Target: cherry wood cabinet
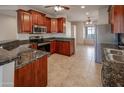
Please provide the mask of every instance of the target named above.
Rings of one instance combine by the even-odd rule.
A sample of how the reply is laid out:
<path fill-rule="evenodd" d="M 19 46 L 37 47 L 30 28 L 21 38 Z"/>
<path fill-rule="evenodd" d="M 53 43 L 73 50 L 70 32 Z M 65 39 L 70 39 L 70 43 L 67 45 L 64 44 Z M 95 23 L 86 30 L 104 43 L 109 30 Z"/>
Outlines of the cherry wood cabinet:
<path fill-rule="evenodd" d="M 115 6 L 110 6 L 109 11 L 109 22 L 112 26 L 112 32 L 115 33 L 124 33 L 124 25 L 123 27 L 124 23 L 124 5 L 113 5 Z"/>
<path fill-rule="evenodd" d="M 17 14 L 18 28 L 18 32 L 21 33 L 32 33 L 32 18 L 31 14 L 26 11 L 19 9 L 18 11 L 17 9 Z"/>
<path fill-rule="evenodd" d="M 57 18 L 58 24 L 57 23 L 58 29 L 59 30 L 56 32 L 61 33 L 65 32 L 65 27 L 66 29 L 65 24 L 65 18 Z"/>
<path fill-rule="evenodd" d="M 64 33 L 65 31 L 66 26 L 65 23 L 65 18 L 61 17 L 62 18 L 51 18 L 44 16 L 46 15 L 42 13 L 34 10 L 31 10 L 27 11 L 19 9 L 18 11 L 17 9 L 18 20 L 17 18 L 18 22 L 18 30 L 19 28 L 18 32 L 21 33 L 32 33 L 32 29 L 33 25 L 35 25 L 46 26 L 47 28 L 47 33 Z"/>
<path fill-rule="evenodd" d="M 58 31 L 58 24 L 57 26 L 58 22 L 57 19 L 51 19 L 51 33 L 57 33 Z"/>
<path fill-rule="evenodd" d="M 62 54 L 65 55 L 70 56 L 74 54 L 75 50 L 74 40 L 69 40 L 71 41 L 56 41 L 56 53 Z"/>
<path fill-rule="evenodd" d="M 51 40 L 50 49 L 51 54 L 56 53 L 56 40 L 52 41 Z"/>
<path fill-rule="evenodd" d="M 44 56 L 40 58 L 33 62 L 28 64 L 25 66 L 21 68 L 16 69 L 15 71 L 14 86 L 17 87 L 43 87 L 47 85 L 47 56 Z"/>
<path fill-rule="evenodd" d="M 45 25 L 47 28 L 47 33 L 51 33 L 51 18 L 47 17 L 46 16 Z"/>
<path fill-rule="evenodd" d="M 24 87 L 29 86 L 29 87 L 33 86 L 33 77 L 31 77 L 33 74 L 31 70 L 32 66 L 32 64 L 29 64 L 19 69 L 16 69 L 15 72 L 14 85 L 16 87 Z"/>
<path fill-rule="evenodd" d="M 34 10 L 29 10 L 30 14 L 31 12 L 32 18 L 32 25 L 38 25 L 45 26 L 45 14 L 42 13 Z"/>
<path fill-rule="evenodd" d="M 30 47 L 30 48 L 37 49 L 38 48 L 37 44 L 33 43 L 35 44 L 31 44 Z"/>

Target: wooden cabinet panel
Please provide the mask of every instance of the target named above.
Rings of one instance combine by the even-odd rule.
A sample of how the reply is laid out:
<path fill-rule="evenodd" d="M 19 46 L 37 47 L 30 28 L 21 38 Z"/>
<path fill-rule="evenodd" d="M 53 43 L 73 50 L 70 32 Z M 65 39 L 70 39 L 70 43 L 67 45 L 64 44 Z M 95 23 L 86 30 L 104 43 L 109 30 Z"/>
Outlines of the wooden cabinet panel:
<path fill-rule="evenodd" d="M 37 49 L 38 48 L 37 44 L 32 44 L 31 43 L 30 48 Z"/>
<path fill-rule="evenodd" d="M 45 56 L 39 59 L 39 64 L 41 69 L 39 69 L 39 73 L 42 73 L 40 74 L 39 74 L 41 78 L 41 80 L 39 77 L 40 81 L 38 81 L 42 83 L 39 85 L 44 86 L 48 85 L 47 84 L 47 56 Z"/>
<path fill-rule="evenodd" d="M 32 33 L 32 19 L 31 14 L 23 10 L 17 10 L 17 15 L 18 21 L 17 19 L 18 23 L 18 32 L 21 33 Z"/>
<path fill-rule="evenodd" d="M 113 5 L 115 6 L 111 6 L 111 8 L 109 10 L 109 22 L 111 23 L 112 27 L 112 32 L 115 33 L 124 33 L 124 25 L 123 27 L 124 23 L 124 6 L 122 5 Z"/>
<path fill-rule="evenodd" d="M 65 18 L 59 18 L 57 19 L 58 23 L 58 31 L 56 32 L 61 33 L 65 32 Z"/>
<path fill-rule="evenodd" d="M 51 54 L 56 53 L 56 41 L 54 40 L 55 41 L 51 41 L 50 48 L 50 50 Z"/>
<path fill-rule="evenodd" d="M 33 12 L 31 12 L 32 18 L 32 25 L 38 25 L 38 17 L 37 13 Z"/>
<path fill-rule="evenodd" d="M 30 14 L 31 12 L 32 18 L 32 25 L 39 25 L 44 26 L 45 24 L 45 14 L 39 12 L 34 10 L 29 10 Z"/>
<path fill-rule="evenodd" d="M 53 33 L 57 33 L 58 29 L 57 24 L 57 19 L 51 19 L 51 32 Z"/>
<path fill-rule="evenodd" d="M 21 68 L 15 70 L 15 71 L 14 86 L 17 87 L 41 87 L 39 86 L 43 87 L 47 85 L 47 56 L 48 55 L 44 56 L 33 62 L 28 64 L 25 66 Z"/>
<path fill-rule="evenodd" d="M 29 87 L 33 86 L 33 81 L 32 83 L 33 79 L 32 81 L 33 78 L 31 77 L 32 75 L 31 67 L 32 69 L 32 64 L 30 64 L 26 65 L 27 66 L 20 68 L 22 69 L 16 69 L 15 72 L 15 81 L 14 79 L 15 83 L 14 81 L 14 86 L 19 87 L 28 87 L 29 85 Z"/>
<path fill-rule="evenodd" d="M 74 42 L 73 40 L 69 41 L 56 41 L 56 53 L 63 54 L 63 55 L 72 56 L 70 55 L 74 54 L 75 49 Z"/>
<path fill-rule="evenodd" d="M 51 18 L 46 17 L 46 20 L 45 25 L 47 28 L 47 33 L 51 33 Z"/>

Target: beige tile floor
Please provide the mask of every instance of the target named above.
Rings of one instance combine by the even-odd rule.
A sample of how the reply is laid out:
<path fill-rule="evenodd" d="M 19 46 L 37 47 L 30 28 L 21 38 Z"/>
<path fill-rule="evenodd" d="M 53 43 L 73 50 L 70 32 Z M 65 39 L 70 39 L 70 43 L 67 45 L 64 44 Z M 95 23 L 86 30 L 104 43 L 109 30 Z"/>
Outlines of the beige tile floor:
<path fill-rule="evenodd" d="M 101 64 L 99 64 L 95 63 L 94 58 L 94 47 L 90 46 L 85 46 L 79 45 L 76 47 L 76 51 L 75 55 L 74 55 L 70 57 L 57 54 L 55 54 L 51 55 L 48 59 L 48 87 L 95 87 L 102 86 L 101 83 L 100 73 L 101 69 Z"/>

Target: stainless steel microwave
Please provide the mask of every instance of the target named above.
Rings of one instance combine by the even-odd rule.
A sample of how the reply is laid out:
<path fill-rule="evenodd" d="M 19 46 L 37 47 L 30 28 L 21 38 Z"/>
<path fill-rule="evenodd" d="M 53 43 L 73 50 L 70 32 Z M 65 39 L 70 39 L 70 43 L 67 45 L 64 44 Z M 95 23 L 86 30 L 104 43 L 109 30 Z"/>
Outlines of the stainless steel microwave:
<path fill-rule="evenodd" d="M 46 33 L 47 31 L 47 27 L 45 26 L 33 25 L 33 33 L 36 34 Z"/>

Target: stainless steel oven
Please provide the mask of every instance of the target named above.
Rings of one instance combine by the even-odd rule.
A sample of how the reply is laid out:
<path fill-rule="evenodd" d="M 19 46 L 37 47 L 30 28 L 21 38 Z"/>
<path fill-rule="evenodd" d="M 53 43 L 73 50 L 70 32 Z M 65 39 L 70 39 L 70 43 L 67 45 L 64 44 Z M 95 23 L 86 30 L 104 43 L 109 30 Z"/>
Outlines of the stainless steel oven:
<path fill-rule="evenodd" d="M 45 26 L 33 25 L 33 34 L 37 34 L 46 33 L 47 31 L 47 27 Z"/>

